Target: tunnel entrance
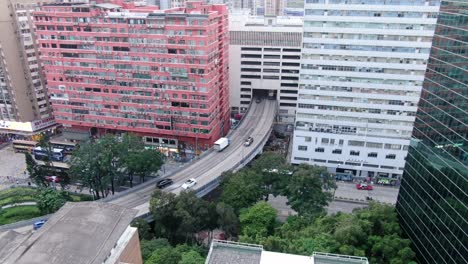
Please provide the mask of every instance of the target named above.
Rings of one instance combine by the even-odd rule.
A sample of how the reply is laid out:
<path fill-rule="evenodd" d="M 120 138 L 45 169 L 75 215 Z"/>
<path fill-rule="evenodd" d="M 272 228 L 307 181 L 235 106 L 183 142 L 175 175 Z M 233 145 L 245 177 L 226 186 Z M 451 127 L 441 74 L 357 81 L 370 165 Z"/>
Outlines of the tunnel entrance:
<path fill-rule="evenodd" d="M 272 100 L 276 99 L 277 93 L 277 91 L 276 90 L 260 89 L 253 89 L 253 94 L 252 98 L 253 100 L 260 99 L 272 99 Z"/>

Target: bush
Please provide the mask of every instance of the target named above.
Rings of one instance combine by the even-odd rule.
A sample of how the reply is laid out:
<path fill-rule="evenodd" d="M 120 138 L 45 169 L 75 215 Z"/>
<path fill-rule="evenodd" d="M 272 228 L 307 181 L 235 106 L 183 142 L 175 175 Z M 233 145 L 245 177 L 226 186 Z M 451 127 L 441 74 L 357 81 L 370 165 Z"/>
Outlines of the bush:
<path fill-rule="evenodd" d="M 15 222 L 29 219 L 41 216 L 42 215 L 40 211 L 37 207 L 38 206 L 18 206 L 9 208 L 5 209 L 0 210 L 0 225 L 10 224 Z"/>

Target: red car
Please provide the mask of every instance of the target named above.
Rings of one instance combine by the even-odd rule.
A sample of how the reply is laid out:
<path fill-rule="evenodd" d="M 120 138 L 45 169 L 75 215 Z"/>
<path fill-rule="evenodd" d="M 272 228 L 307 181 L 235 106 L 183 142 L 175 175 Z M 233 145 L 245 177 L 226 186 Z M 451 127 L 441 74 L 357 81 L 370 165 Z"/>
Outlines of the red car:
<path fill-rule="evenodd" d="M 45 178 L 48 182 L 52 182 L 59 183 L 60 181 L 60 179 L 56 176 L 45 176 Z"/>
<path fill-rule="evenodd" d="M 356 188 L 360 190 L 373 190 L 373 189 L 372 185 L 370 185 L 366 183 L 358 183 L 360 184 L 356 184 Z"/>

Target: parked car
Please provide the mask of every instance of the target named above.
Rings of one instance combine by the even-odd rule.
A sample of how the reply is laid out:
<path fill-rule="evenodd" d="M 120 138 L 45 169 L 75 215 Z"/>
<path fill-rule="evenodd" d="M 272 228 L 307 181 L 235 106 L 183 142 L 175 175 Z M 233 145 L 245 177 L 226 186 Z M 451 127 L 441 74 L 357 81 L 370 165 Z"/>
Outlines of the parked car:
<path fill-rule="evenodd" d="M 196 179 L 192 178 L 188 180 L 181 186 L 184 189 L 188 189 L 192 187 L 197 184 L 197 183 Z"/>
<path fill-rule="evenodd" d="M 160 189 L 162 189 L 168 186 L 173 184 L 173 180 L 169 178 L 165 179 L 164 179 L 157 182 L 156 187 Z"/>
<path fill-rule="evenodd" d="M 58 183 L 60 182 L 60 178 L 56 176 L 45 176 L 45 179 L 49 182 L 53 182 Z"/>
<path fill-rule="evenodd" d="M 244 146 L 248 146 L 247 147 L 251 145 L 253 142 L 253 138 L 251 137 L 249 137 L 245 140 L 244 145 Z"/>
<path fill-rule="evenodd" d="M 38 221 L 33 224 L 33 228 L 34 230 L 38 230 L 40 228 L 45 224 L 46 220 L 41 220 L 39 221 Z"/>
<path fill-rule="evenodd" d="M 373 189 L 372 185 L 370 185 L 366 183 L 358 183 L 357 185 L 356 183 L 356 188 L 360 190 L 373 190 Z"/>

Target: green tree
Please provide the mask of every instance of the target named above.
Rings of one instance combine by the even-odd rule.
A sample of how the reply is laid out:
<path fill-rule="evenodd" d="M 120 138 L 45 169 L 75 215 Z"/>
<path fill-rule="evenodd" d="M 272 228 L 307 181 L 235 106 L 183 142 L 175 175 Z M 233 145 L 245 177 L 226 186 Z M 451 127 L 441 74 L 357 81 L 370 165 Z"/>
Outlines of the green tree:
<path fill-rule="evenodd" d="M 260 241 L 273 233 L 276 221 L 276 210 L 272 206 L 265 202 L 259 202 L 251 207 L 247 209 L 242 210 L 239 218 L 241 230 L 241 240 L 246 240 Z"/>
<path fill-rule="evenodd" d="M 45 176 L 47 176 L 47 171 L 43 166 L 39 166 L 30 153 L 26 152 L 25 154 L 26 166 L 26 170 L 28 171 L 30 179 L 34 182 L 39 186 L 45 187 L 49 186 L 49 182 L 45 179 Z"/>
<path fill-rule="evenodd" d="M 107 135 L 93 142 L 86 142 L 80 145 L 80 147 L 74 151 L 70 163 L 71 167 L 70 172 L 72 176 L 94 191 L 97 198 L 104 197 L 108 194 L 107 190 L 110 189 L 113 195 L 116 184 L 122 184 L 127 178 L 132 188 L 133 185 L 133 177 L 136 175 L 143 177 L 158 171 L 163 161 L 162 156 L 157 150 L 146 150 L 144 145 L 140 138 L 134 135 L 126 134 L 121 137 L 117 137 L 112 135 Z"/>
<path fill-rule="evenodd" d="M 143 261 L 146 261 L 153 253 L 155 251 L 158 249 L 166 247 L 170 247 L 170 245 L 167 239 L 163 238 L 157 238 L 159 239 L 145 240 L 141 240 L 140 247 Z"/>
<path fill-rule="evenodd" d="M 87 142 L 80 144 L 80 147 L 74 150 L 72 157 L 69 162 L 71 166 L 69 170 L 72 177 L 83 184 L 83 186 L 90 188 L 97 199 L 105 196 L 105 192 L 111 182 L 110 178 L 114 176 L 110 174 L 112 166 L 109 151 L 109 149 L 104 148 L 104 144 L 99 144 L 99 140 L 95 143 L 91 142 Z"/>
<path fill-rule="evenodd" d="M 154 223 L 155 235 L 159 237 L 165 237 L 172 241 L 174 240 L 176 231 L 178 227 L 178 220 L 174 214 L 175 208 L 176 195 L 172 193 L 166 192 L 156 189 L 152 195 L 149 209 L 154 219 Z"/>
<path fill-rule="evenodd" d="M 249 207 L 254 204 L 258 201 L 262 199 L 264 193 L 262 189 L 262 177 L 257 173 L 251 170 L 242 170 L 234 174 L 231 174 L 224 178 L 222 185 L 223 192 L 221 196 L 221 201 L 229 205 L 233 208 L 236 213 L 239 213 L 240 209 Z"/>
<path fill-rule="evenodd" d="M 205 263 L 205 259 L 196 251 L 192 250 L 182 254 L 179 264 L 203 264 Z"/>
<path fill-rule="evenodd" d="M 219 202 L 216 206 L 216 211 L 218 215 L 218 219 L 217 223 L 219 228 L 225 232 L 228 238 L 232 236 L 234 236 L 238 234 L 239 224 L 238 218 L 234 211 L 234 209 L 230 206 L 229 205 L 222 202 Z"/>
<path fill-rule="evenodd" d="M 68 195 L 64 192 L 56 190 L 56 189 L 49 188 L 45 188 L 40 191 L 38 196 L 37 205 L 42 214 L 48 214 L 56 212 L 59 209 L 66 203 Z"/>
<path fill-rule="evenodd" d="M 197 197 L 195 192 L 191 191 L 187 192 L 182 192 L 176 197 L 174 215 L 177 219 L 178 224 L 176 235 L 179 239 L 183 239 L 185 243 L 193 241 L 194 235 L 198 232 L 209 229 L 210 217 L 210 207 L 208 202 Z"/>
<path fill-rule="evenodd" d="M 314 216 L 325 212 L 324 208 L 332 198 L 331 192 L 323 191 L 323 175 L 328 174 L 325 167 L 321 167 L 306 165 L 300 165 L 298 169 L 293 174 L 288 184 L 286 191 L 286 195 L 288 199 L 288 203 L 291 207 L 293 209 L 301 215 L 305 215 Z"/>
<path fill-rule="evenodd" d="M 178 264 L 181 259 L 181 254 L 171 246 L 167 246 L 167 247 L 160 248 L 153 252 L 151 256 L 143 263 L 147 264 Z"/>
<path fill-rule="evenodd" d="M 163 159 L 162 154 L 158 151 L 151 149 L 143 149 L 141 150 L 135 150 L 128 153 L 123 159 L 127 172 L 129 176 L 130 186 L 133 187 L 133 179 L 135 175 L 140 177 L 140 179 L 144 182 L 146 175 L 150 175 L 159 171 L 163 163 Z"/>
<path fill-rule="evenodd" d="M 151 232 L 151 228 L 147 221 L 141 218 L 137 218 L 137 219 L 133 221 L 132 226 L 138 228 L 138 232 L 140 240 L 151 240 L 154 236 L 155 235 Z"/>
<path fill-rule="evenodd" d="M 403 239 L 396 234 L 392 234 L 381 237 L 377 236 L 370 236 L 368 242 L 371 246 L 369 254 L 371 263 L 409 263 L 415 257 L 415 253 L 411 250 L 410 246 L 411 242 L 407 239 Z"/>
<path fill-rule="evenodd" d="M 253 162 L 252 166 L 252 170 L 253 170 L 260 175 L 262 175 L 262 188 L 264 192 L 265 201 L 267 200 L 270 193 L 276 196 L 284 193 L 287 185 L 290 179 L 290 175 L 293 171 L 293 167 L 288 163 L 283 155 L 273 152 L 266 152 L 261 155 L 258 159 Z"/>

